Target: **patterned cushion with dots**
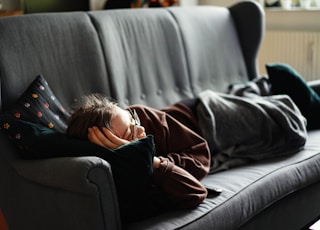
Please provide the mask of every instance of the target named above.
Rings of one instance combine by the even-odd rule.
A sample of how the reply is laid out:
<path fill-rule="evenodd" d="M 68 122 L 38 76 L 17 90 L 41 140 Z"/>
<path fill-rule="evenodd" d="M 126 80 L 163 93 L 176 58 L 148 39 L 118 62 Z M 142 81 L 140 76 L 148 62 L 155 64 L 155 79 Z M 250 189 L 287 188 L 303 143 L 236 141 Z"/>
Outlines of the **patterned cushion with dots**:
<path fill-rule="evenodd" d="M 65 110 L 50 88 L 47 82 L 42 75 L 39 75 L 30 85 L 27 89 L 14 105 L 8 109 L 5 113 L 12 115 L 17 119 L 19 119 L 43 125 L 52 129 L 56 131 L 64 133 L 66 129 L 67 125 L 67 121 L 70 116 L 69 112 Z"/>

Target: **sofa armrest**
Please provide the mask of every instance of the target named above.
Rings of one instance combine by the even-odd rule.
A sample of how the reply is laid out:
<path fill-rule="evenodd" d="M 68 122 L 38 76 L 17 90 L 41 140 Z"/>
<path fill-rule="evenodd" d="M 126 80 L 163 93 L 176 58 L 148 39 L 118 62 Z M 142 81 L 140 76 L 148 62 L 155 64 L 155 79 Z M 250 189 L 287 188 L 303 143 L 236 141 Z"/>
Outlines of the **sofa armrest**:
<path fill-rule="evenodd" d="M 82 195 L 89 195 L 96 194 L 100 203 L 102 218 L 106 229 L 121 229 L 121 225 L 117 195 L 112 175 L 110 164 L 98 157 L 65 157 L 63 158 L 56 158 L 36 160 L 19 160 L 13 162 L 13 166 L 21 177 L 38 184 L 55 189 Z"/>
<path fill-rule="evenodd" d="M 17 160 L 12 163 L 18 174 L 28 180 L 47 186 L 61 189 L 79 193 L 91 193 L 95 186 L 88 180 L 88 175 L 90 170 L 96 167 L 105 167 L 107 175 L 112 173 L 107 171 L 109 171 L 109 166 L 107 162 L 104 163 L 101 159 L 94 157 L 64 157 L 60 158 L 55 158 L 36 160 Z"/>
<path fill-rule="evenodd" d="M 320 96 L 320 80 L 311 80 L 313 81 L 309 81 L 307 82 L 310 87 Z"/>

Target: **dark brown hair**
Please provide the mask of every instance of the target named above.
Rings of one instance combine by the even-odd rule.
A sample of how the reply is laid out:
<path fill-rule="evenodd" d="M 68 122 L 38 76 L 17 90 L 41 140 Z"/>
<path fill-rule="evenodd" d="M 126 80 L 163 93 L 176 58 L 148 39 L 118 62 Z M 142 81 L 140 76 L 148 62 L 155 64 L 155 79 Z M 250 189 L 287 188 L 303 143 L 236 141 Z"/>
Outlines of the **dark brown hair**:
<path fill-rule="evenodd" d="M 110 124 L 112 116 L 114 115 L 115 109 L 118 106 L 115 102 L 100 94 L 88 94 L 90 95 L 83 96 L 81 102 L 75 105 L 75 109 L 70 118 L 68 122 L 67 134 L 69 137 L 73 137 L 83 139 L 88 139 L 87 134 L 88 136 L 88 127 L 96 126 L 100 128 L 105 127 L 110 128 L 111 124 Z"/>

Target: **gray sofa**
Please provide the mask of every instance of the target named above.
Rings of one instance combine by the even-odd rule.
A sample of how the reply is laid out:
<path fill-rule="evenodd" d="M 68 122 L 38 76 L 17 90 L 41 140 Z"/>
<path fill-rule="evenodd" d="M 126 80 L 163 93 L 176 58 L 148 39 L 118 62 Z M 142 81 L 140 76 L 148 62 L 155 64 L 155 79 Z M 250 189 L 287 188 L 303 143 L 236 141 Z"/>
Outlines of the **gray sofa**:
<path fill-rule="evenodd" d="M 84 94 L 98 92 L 117 99 L 121 105 L 138 103 L 160 108 L 183 99 L 193 97 L 203 90 L 210 89 L 224 93 L 230 83 L 247 81 L 259 75 L 256 65 L 257 53 L 264 34 L 264 13 L 257 3 L 244 1 L 229 8 L 211 7 L 112 10 L 108 11 L 35 14 L 0 19 L 0 104 L 2 111 L 14 103 L 38 74 L 42 74 L 62 104 L 68 108 Z M 202 181 L 204 185 L 222 188 L 222 194 L 210 196 L 196 209 L 169 211 L 157 216 L 127 225 L 121 224 L 116 191 L 109 163 L 97 157 L 90 156 L 29 160 L 23 160 L 7 138 L 0 136 L 0 209 L 6 220 L 10 230 L 33 229 L 67 229 L 111 229 L 219 229 L 260 229 L 300 229 L 307 226 L 320 216 L 320 130 L 309 131 L 305 148 L 298 153 L 290 156 L 267 160 L 209 175 Z"/>

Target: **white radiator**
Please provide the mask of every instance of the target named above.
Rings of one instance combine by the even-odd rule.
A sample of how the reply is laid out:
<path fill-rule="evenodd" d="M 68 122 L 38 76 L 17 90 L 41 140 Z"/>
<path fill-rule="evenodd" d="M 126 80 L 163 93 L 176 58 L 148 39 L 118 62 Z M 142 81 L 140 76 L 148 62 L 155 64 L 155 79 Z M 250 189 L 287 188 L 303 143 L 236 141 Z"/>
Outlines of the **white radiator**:
<path fill-rule="evenodd" d="M 268 30 L 265 35 L 265 37 L 258 57 L 260 73 L 264 74 L 266 73 L 265 64 L 269 63 L 273 63 L 277 62 L 286 63 L 290 65 L 295 69 L 307 80 L 313 80 L 320 79 L 320 32 L 292 31 L 272 31 Z"/>

